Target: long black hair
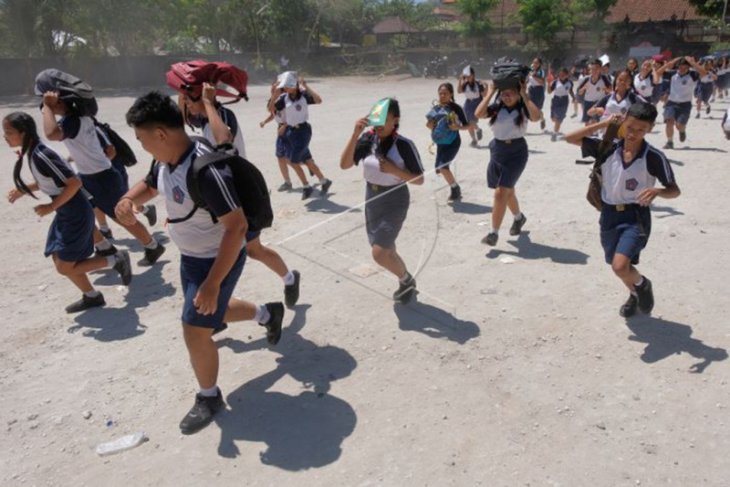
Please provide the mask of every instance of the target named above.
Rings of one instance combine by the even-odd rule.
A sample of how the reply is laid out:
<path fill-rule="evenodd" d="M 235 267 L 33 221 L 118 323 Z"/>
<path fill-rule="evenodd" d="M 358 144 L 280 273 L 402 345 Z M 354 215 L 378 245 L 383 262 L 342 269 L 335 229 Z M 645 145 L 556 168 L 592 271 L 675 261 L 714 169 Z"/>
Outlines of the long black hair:
<path fill-rule="evenodd" d="M 529 118 L 529 113 L 527 106 L 518 89 L 516 89 L 520 98 L 514 107 L 511 108 L 518 110 L 518 115 L 515 119 L 514 122 L 516 126 L 520 126 L 525 122 L 525 118 Z M 501 91 L 496 93 L 497 100 L 494 104 L 494 110 L 490 110 L 491 115 L 489 118 L 489 126 L 494 125 L 497 119 L 499 112 L 504 108 L 509 110 L 510 108 L 506 106 L 501 99 Z"/>
<path fill-rule="evenodd" d="M 452 111 L 456 111 L 460 107 L 455 101 L 454 96 L 454 88 L 451 82 L 444 82 L 438 86 L 438 91 L 445 87 L 450 94 L 451 98 L 447 105 Z"/>
<path fill-rule="evenodd" d="M 8 123 L 11 127 L 19 132 L 23 134 L 21 149 L 13 170 L 13 179 L 15 187 L 20 191 L 37 199 L 37 198 L 23 180 L 21 174 L 23 159 L 27 154 L 29 165 L 31 160 L 31 153 L 40 141 L 34 119 L 28 114 L 24 112 L 13 112 L 6 116 L 3 120 Z"/>

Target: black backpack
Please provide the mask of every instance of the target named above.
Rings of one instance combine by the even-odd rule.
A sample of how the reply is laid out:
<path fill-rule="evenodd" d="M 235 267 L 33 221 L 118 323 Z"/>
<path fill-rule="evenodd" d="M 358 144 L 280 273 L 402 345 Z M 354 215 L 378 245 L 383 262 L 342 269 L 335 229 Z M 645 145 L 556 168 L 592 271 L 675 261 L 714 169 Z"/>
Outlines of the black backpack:
<path fill-rule="evenodd" d="M 530 68 L 517 62 L 500 59 L 491 69 L 491 73 L 494 85 L 497 90 L 513 89 L 519 89 L 520 83 L 525 81 L 530 71 Z"/>
<path fill-rule="evenodd" d="M 101 123 L 94 118 L 94 124 L 103 131 L 116 150 L 116 155 L 115 160 L 119 160 L 125 166 L 129 167 L 134 166 L 137 162 L 137 158 L 129 145 L 123 138 L 106 123 Z"/>
<path fill-rule="evenodd" d="M 263 175 L 252 163 L 240 156 L 226 152 L 219 147 L 215 151 L 197 156 L 189 170 L 186 177 L 187 188 L 191 198 L 195 205 L 192 211 L 187 215 L 181 218 L 168 220 L 169 223 L 179 223 L 190 219 L 199 208 L 209 211 L 200 191 L 198 184 L 200 175 L 209 165 L 221 162 L 226 163 L 232 170 L 236 192 L 248 222 L 248 232 L 256 232 L 272 226 L 273 220 L 273 210 L 271 206 L 269 191 Z M 213 220 L 218 220 L 210 213 Z"/>
<path fill-rule="evenodd" d="M 35 95 L 43 96 L 45 92 L 51 91 L 55 91 L 59 93 L 59 98 L 64 101 L 71 110 L 76 114 L 80 116 L 95 116 L 98 111 L 98 107 L 97 102 L 94 96 L 92 87 L 87 83 L 75 76 L 57 69 L 50 68 L 42 71 L 36 76 L 34 88 Z"/>

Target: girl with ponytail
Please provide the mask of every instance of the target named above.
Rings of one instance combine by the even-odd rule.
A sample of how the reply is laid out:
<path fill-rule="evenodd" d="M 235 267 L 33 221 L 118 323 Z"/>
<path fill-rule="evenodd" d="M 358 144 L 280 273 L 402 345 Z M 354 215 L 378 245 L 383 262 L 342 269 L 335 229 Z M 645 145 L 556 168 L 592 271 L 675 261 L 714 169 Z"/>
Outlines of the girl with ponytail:
<path fill-rule="evenodd" d="M 50 226 L 44 254 L 52 257 L 58 272 L 72 281 L 83 293 L 82 298 L 65 308 L 69 314 L 106 304 L 103 295 L 92 287 L 86 273 L 111 266 L 119 273 L 125 286 L 132 279 L 128 252 L 119 252 L 116 256 L 88 258 L 93 252 L 94 214 L 91 205 L 81 189 L 82 183 L 65 160 L 40 141 L 33 118 L 25 112 L 13 112 L 5 117 L 2 121 L 4 139 L 10 147 L 20 147 L 19 157 L 14 165 L 13 176 L 15 187 L 8 194 L 9 203 L 13 203 L 25 195 L 38 199 L 34 192 L 41 191 L 51 198 L 51 202 L 37 205 L 33 209 L 40 218 L 54 212 L 55 216 Z M 23 163 L 26 158 L 34 181 L 26 184 L 21 175 Z"/>

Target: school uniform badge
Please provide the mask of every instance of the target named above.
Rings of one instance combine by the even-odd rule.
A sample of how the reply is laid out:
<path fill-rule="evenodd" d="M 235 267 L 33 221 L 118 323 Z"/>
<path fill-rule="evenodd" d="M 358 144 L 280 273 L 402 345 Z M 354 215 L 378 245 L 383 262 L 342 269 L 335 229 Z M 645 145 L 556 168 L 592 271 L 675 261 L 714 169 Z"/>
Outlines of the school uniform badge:
<path fill-rule="evenodd" d="M 172 191 L 174 201 L 179 204 L 183 204 L 185 198 L 183 190 L 179 186 L 175 186 Z"/>
<path fill-rule="evenodd" d="M 633 178 L 626 180 L 625 185 L 626 190 L 630 191 L 634 191 L 638 187 L 638 183 L 639 184 L 637 180 Z"/>

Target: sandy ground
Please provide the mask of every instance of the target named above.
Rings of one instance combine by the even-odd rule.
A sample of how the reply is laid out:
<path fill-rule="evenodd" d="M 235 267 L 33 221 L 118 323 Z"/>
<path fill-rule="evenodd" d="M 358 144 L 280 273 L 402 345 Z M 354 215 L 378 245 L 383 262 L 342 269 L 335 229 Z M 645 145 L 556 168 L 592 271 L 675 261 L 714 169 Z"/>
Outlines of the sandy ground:
<path fill-rule="evenodd" d="M 138 269 L 128 290 L 110 273 L 93 275 L 109 306 L 71 317 L 62 308 L 79 294 L 41 255 L 50 218 L 36 218 L 29 197 L 13 205 L 1 202 L 3 325 L 0 334 L 1 485 L 232 485 L 463 485 L 514 486 L 729 485 L 730 467 L 728 298 L 722 284 L 730 271 L 727 247 L 730 236 L 727 183 L 729 146 L 718 125 L 727 102 L 713 105 L 712 119 L 690 120 L 688 142 L 669 152 L 683 196 L 655 204 L 653 233 L 639 268 L 653 279 L 657 303 L 653 315 L 626 322 L 616 313 L 627 294 L 603 260 L 598 234 L 598 213 L 584 201 L 588 169 L 575 164 L 580 149 L 542 135 L 535 123 L 529 130 L 530 161 L 517 189 L 528 222 L 520 238 L 508 237 L 509 218 L 496 248 L 482 246 L 493 198 L 484 181 L 489 152 L 463 144 L 455 171 L 463 186 L 464 202 L 452 208 L 445 203 L 449 192 L 432 172 L 424 186 L 411 188 L 412 206 L 398 245 L 411 270 L 418 270 L 419 302 L 403 307 L 391 303 L 395 281 L 372 264 L 364 228 L 362 170 L 341 171 L 337 162 L 355 121 L 381 96 L 395 95 L 402 103 L 402 134 L 415 139 L 427 169 L 434 168 L 423 117 L 436 95 L 437 81 L 417 79 L 312 79 L 325 104 L 311 108 L 314 157 L 334 183 L 331 196 L 302 202 L 299 192 L 273 194 L 276 222 L 263 236 L 303 277 L 301 303 L 285 314 L 285 336 L 275 349 L 267 348 L 262 329 L 252 323 L 234 324 L 220 338 L 220 384 L 229 407 L 210 427 L 192 437 L 181 436 L 177 424 L 192 404 L 196 386 L 181 337 L 178 252 L 171 244 L 160 265 Z M 254 86 L 250 102 L 235 105 L 251 158 L 264 172 L 272 188 L 281 183 L 274 157 L 274 127 L 259 128 L 268 88 Z M 248 262 L 236 293 L 259 303 L 282 299 L 282 282 L 260 263 Z M 150 441 L 135 449 L 102 459 L 93 452 L 97 443 L 142 430 Z M 133 142 L 122 117 L 134 99 L 128 94 L 100 98 L 101 116 Z M 14 109 L 28 110 L 40 121 L 36 99 L 0 99 L 0 116 Z M 130 247 L 135 261 L 141 256 L 140 246 L 116 226 L 117 245 Z M 11 187 L 12 151 L 3 149 L 5 191 Z M 661 146 L 664 126 L 659 124 L 649 140 Z M 148 164 L 141 163 L 131 171 L 132 180 L 142 177 Z M 567 119 L 565 130 L 576 128 L 578 119 Z M 155 235 L 166 234 L 159 223 Z"/>

